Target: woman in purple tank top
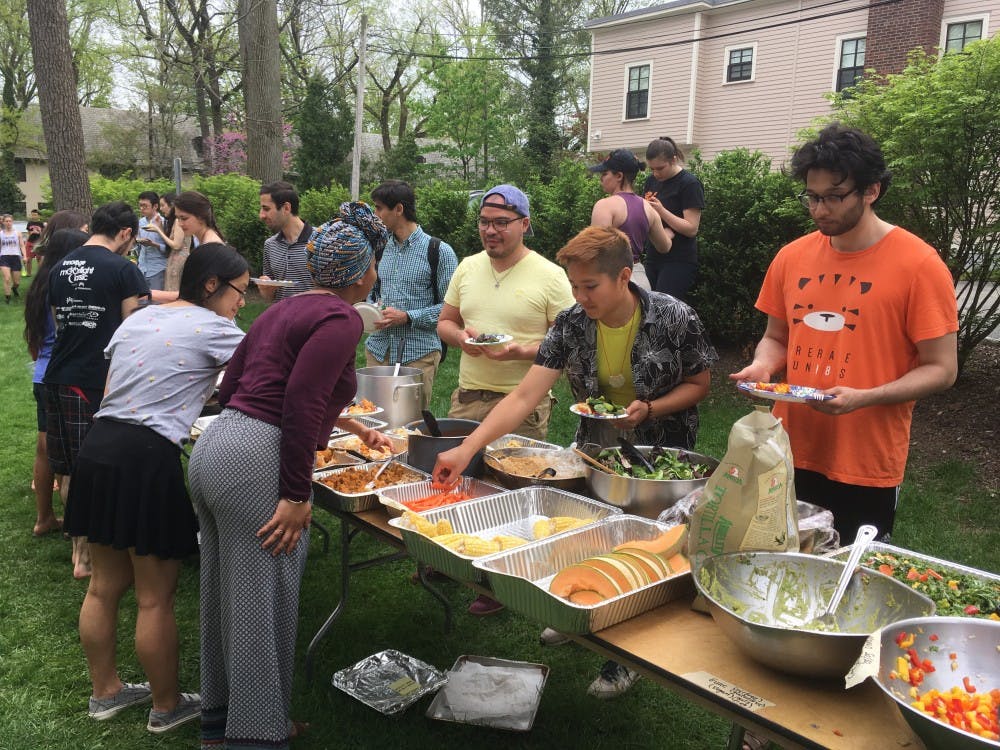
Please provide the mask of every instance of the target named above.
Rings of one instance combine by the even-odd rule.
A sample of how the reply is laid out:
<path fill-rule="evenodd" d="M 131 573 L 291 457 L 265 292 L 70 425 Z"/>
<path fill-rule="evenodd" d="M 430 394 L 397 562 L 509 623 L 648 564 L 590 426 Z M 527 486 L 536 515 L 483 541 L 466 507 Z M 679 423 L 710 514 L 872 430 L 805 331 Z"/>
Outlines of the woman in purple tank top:
<path fill-rule="evenodd" d="M 620 230 L 628 236 L 632 249 L 634 263 L 633 280 L 648 291 L 649 287 L 640 259 L 647 238 L 658 253 L 667 253 L 671 250 L 673 232 L 663 225 L 652 206 L 640 196 L 635 194 L 633 187 L 634 180 L 639 171 L 645 168 L 645 164 L 639 161 L 632 152 L 625 149 L 614 150 L 603 162 L 589 168 L 589 172 L 599 172 L 602 189 L 610 195 L 593 205 L 591 226 L 610 226 Z"/>

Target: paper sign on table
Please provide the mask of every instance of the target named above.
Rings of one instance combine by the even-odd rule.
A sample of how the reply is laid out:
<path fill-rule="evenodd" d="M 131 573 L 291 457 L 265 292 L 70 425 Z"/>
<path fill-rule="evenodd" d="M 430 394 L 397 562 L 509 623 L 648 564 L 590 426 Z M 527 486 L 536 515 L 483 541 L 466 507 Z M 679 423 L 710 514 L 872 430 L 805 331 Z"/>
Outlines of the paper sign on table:
<path fill-rule="evenodd" d="M 845 688 L 852 688 L 870 677 L 874 679 L 877 675 L 880 662 L 880 649 L 881 629 L 869 635 L 857 660 L 845 677 Z"/>

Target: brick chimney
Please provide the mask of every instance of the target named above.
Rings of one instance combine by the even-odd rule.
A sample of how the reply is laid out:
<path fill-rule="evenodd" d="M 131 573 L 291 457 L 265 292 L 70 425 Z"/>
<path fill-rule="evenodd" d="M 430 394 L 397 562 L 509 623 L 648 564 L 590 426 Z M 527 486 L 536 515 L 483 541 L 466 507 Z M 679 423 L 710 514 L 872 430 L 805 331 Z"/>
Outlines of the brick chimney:
<path fill-rule="evenodd" d="M 940 43 L 941 28 L 944 0 L 898 0 L 887 2 L 883 0 L 870 0 L 867 29 L 865 67 L 874 69 L 881 75 L 901 72 L 905 66 L 909 52 L 917 47 L 923 47 L 926 52 L 933 53 Z"/>

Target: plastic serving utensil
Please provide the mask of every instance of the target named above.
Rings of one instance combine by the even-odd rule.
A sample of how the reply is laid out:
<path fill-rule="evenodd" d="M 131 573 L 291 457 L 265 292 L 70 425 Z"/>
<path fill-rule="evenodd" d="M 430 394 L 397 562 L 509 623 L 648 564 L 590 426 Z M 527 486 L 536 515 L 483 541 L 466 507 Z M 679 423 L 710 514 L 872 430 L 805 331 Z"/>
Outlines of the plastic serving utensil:
<path fill-rule="evenodd" d="M 429 410 L 425 409 L 421 411 L 424 421 L 430 432 L 431 436 L 436 437 L 442 437 L 442 433 L 435 417 Z"/>
<path fill-rule="evenodd" d="M 848 585 L 863 555 L 878 532 L 877 528 L 871 525 L 866 524 L 859 527 L 848 558 L 833 595 L 825 611 L 813 620 L 813 624 L 819 624 L 825 627 L 832 628 L 835 624 L 834 615 L 842 599 Z"/>

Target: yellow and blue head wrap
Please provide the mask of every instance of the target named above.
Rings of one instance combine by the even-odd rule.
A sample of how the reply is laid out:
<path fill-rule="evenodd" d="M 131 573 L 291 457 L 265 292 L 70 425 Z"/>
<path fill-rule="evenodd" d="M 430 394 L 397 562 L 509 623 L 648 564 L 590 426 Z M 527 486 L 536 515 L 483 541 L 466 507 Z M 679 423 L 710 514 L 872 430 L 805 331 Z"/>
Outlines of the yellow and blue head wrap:
<path fill-rule="evenodd" d="M 339 208 L 339 216 L 315 228 L 307 244 L 307 266 L 317 286 L 332 288 L 341 288 L 349 286 L 362 278 L 370 266 L 375 255 L 381 253 L 388 239 L 388 231 L 368 205 L 360 202 L 343 202 Z"/>

